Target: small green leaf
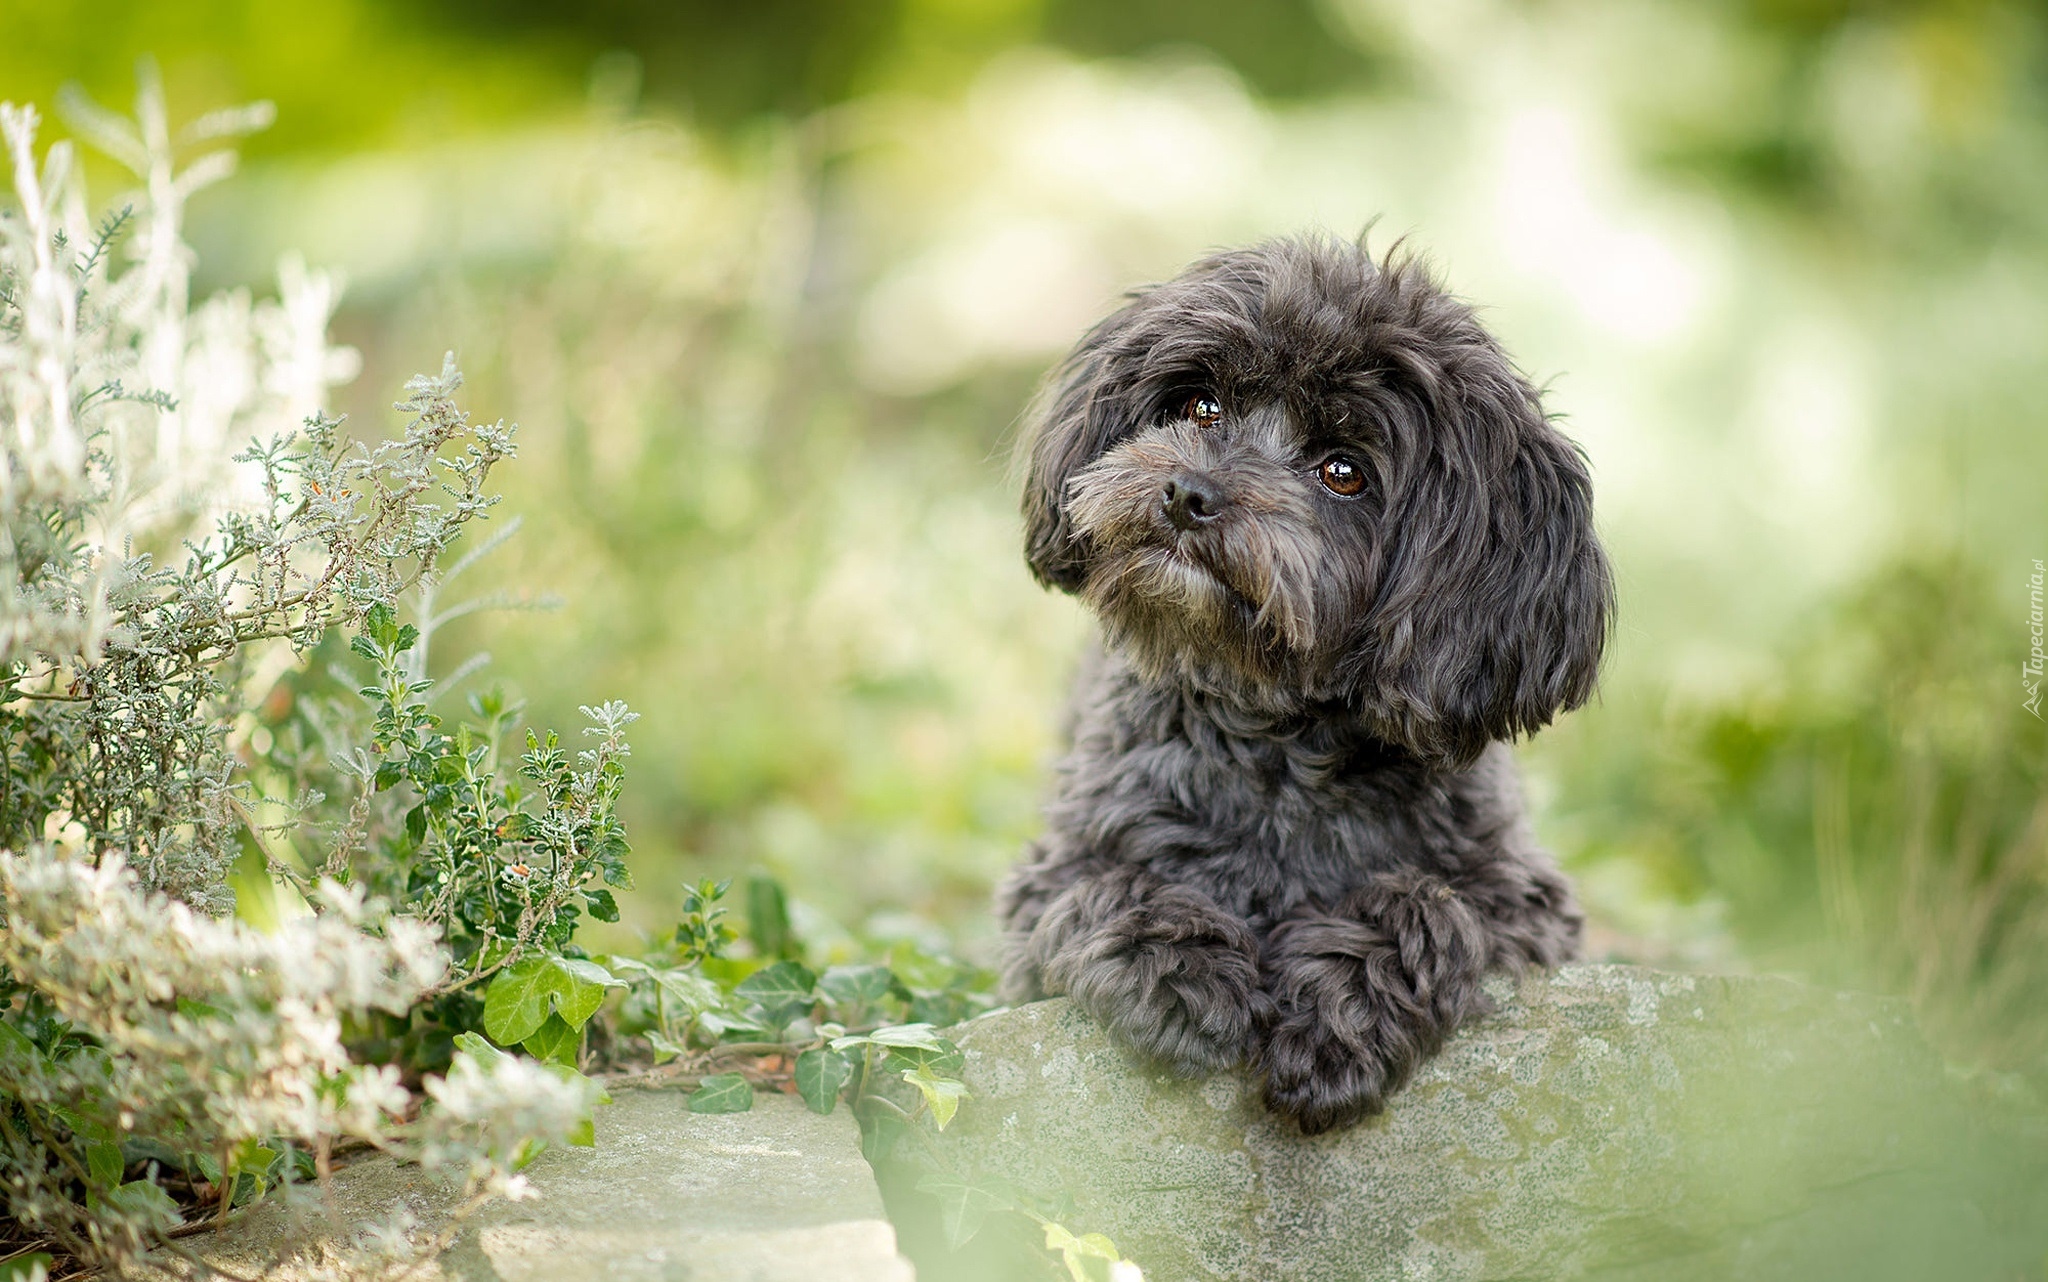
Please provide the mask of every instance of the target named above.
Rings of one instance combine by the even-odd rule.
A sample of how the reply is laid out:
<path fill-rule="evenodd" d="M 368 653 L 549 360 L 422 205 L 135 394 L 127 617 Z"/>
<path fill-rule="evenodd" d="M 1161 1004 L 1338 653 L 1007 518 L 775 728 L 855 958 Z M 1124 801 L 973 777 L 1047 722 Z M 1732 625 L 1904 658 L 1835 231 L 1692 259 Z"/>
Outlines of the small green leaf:
<path fill-rule="evenodd" d="M 853 1076 L 853 1065 L 841 1053 L 828 1049 L 813 1049 L 802 1052 L 797 1058 L 794 1070 L 795 1085 L 800 1096 L 812 1111 L 822 1115 L 832 1112 L 841 1093 Z"/>
<path fill-rule="evenodd" d="M 967 1183 L 948 1176 L 929 1175 L 918 1181 L 917 1189 L 932 1195 L 939 1203 L 942 1226 L 950 1248 L 958 1250 L 975 1236 L 991 1212 L 1014 1209 L 1015 1201 L 1004 1191 L 995 1187 Z"/>
<path fill-rule="evenodd" d="M 250 1139 L 232 1153 L 224 1178 L 233 1183 L 234 1191 L 231 1200 L 235 1205 L 260 1198 L 266 1193 L 270 1185 L 270 1173 L 280 1154 Z"/>
<path fill-rule="evenodd" d="M 556 972 L 549 958 L 536 957 L 520 960 L 497 973 L 485 992 L 484 1029 L 491 1039 L 502 1046 L 516 1045 L 535 1033 L 553 1010 Z"/>
<path fill-rule="evenodd" d="M 398 634 L 395 612 L 390 604 L 382 602 L 370 607 L 365 613 L 362 626 L 364 636 L 379 645 L 388 648 L 396 641 Z"/>
<path fill-rule="evenodd" d="M 748 931 L 758 955 L 765 957 L 783 957 L 792 950 L 793 941 L 786 894 L 779 881 L 765 873 L 758 873 L 749 878 L 747 886 L 747 911 Z"/>
<path fill-rule="evenodd" d="M 651 1030 L 645 1034 L 654 1052 L 654 1063 L 661 1064 L 688 1053 L 686 1047 L 674 1043 L 658 1030 Z"/>
<path fill-rule="evenodd" d="M 956 1076 L 964 1066 L 964 1056 L 951 1041 L 939 1035 L 930 1024 L 918 1023 L 882 1027 L 868 1034 L 842 1036 L 831 1043 L 833 1049 L 843 1050 L 856 1045 L 873 1044 L 884 1048 L 895 1063 L 914 1069 L 928 1069 L 936 1076 Z"/>
<path fill-rule="evenodd" d="M 470 1054 L 484 1068 L 488 1070 L 507 1057 L 505 1052 L 473 1032 L 463 1032 L 452 1038 L 457 1051 Z"/>
<path fill-rule="evenodd" d="M 600 1082 L 569 1066 L 545 1062 L 542 1067 L 564 1083 L 579 1083 L 590 1093 L 590 1102 L 593 1106 L 613 1104 L 613 1098 Z"/>
<path fill-rule="evenodd" d="M 922 1065 L 913 1070 L 902 1070 L 901 1075 L 904 1080 L 919 1090 L 928 1106 L 939 1129 L 943 1130 L 953 1118 L 962 1099 L 970 1098 L 971 1094 L 963 1082 L 935 1075 L 929 1066 Z"/>
<path fill-rule="evenodd" d="M 624 988 L 625 984 L 595 962 L 578 958 L 555 957 L 548 959 L 566 979 L 561 985 L 558 1011 L 571 1025 L 581 1028 L 602 1004 L 608 989 Z"/>
<path fill-rule="evenodd" d="M 523 959 L 499 972 L 485 992 L 484 1031 L 500 1045 L 517 1045 L 533 1035 L 553 1012 L 574 1028 L 582 1027 L 603 1003 L 607 989 L 625 985 L 601 966 L 583 959 L 548 956 Z"/>
<path fill-rule="evenodd" d="M 93 1181 L 108 1188 L 118 1187 L 122 1180 L 126 1165 L 121 1147 L 117 1142 L 97 1141 L 86 1145 L 87 1166 Z"/>
<path fill-rule="evenodd" d="M 679 1002 L 694 1013 L 718 1009 L 723 1003 L 723 994 L 716 984 L 693 971 L 682 969 L 658 971 L 656 980 L 666 997 Z"/>
<path fill-rule="evenodd" d="M 616 954 L 599 954 L 603 959 L 602 963 L 607 969 L 627 982 L 652 981 L 660 971 L 637 958 Z"/>
<path fill-rule="evenodd" d="M 735 1072 L 705 1078 L 697 1089 L 688 1098 L 688 1106 L 691 1113 L 716 1114 L 743 1112 L 751 1109 L 753 1102 L 753 1091 L 745 1076 Z"/>
<path fill-rule="evenodd" d="M 929 1024 L 887 1024 L 873 1032 L 862 1032 L 834 1039 L 830 1048 L 839 1051 L 870 1042 L 879 1046 L 916 1046 L 927 1051 L 939 1051 L 952 1043 L 938 1035 L 938 1031 Z"/>
<path fill-rule="evenodd" d="M 600 922 L 615 923 L 620 920 L 620 912 L 614 897 L 608 890 L 598 888 L 584 891 L 592 917 Z"/>
<path fill-rule="evenodd" d="M 613 1102 L 612 1097 L 600 1084 L 570 1066 L 549 1062 L 545 1067 L 563 1081 L 582 1084 L 589 1088 L 592 1110 L 584 1115 L 566 1136 L 566 1142 L 573 1147 L 595 1147 L 594 1110 L 596 1106 L 609 1105 Z"/>
<path fill-rule="evenodd" d="M 917 991 L 913 996 L 908 1011 L 911 1018 L 944 1027 L 955 1025 L 968 1019 L 980 1009 L 972 994 L 951 990 Z"/>
<path fill-rule="evenodd" d="M 887 966 L 876 965 L 831 966 L 819 979 L 818 986 L 828 999 L 841 1006 L 856 1007 L 868 1005 L 887 997 L 898 988 L 897 979 Z"/>
<path fill-rule="evenodd" d="M 0 1282 L 29 1282 L 33 1278 L 46 1277 L 54 1258 L 48 1253 L 36 1252 L 25 1255 L 16 1256 L 0 1263 Z"/>
<path fill-rule="evenodd" d="M 104 1199 L 107 1205 L 149 1223 L 161 1231 L 167 1231 L 183 1221 L 177 1204 L 154 1180 L 144 1179 L 128 1182 L 109 1192 Z"/>
<path fill-rule="evenodd" d="M 770 1025 L 784 1026 L 815 1002 L 816 977 L 808 968 L 795 961 L 781 961 L 753 974 L 735 987 L 734 997 L 759 1004 Z"/>
<path fill-rule="evenodd" d="M 706 1011 L 699 1014 L 696 1021 L 699 1028 L 714 1039 L 721 1039 L 736 1034 L 743 1036 L 758 1035 L 768 1031 L 762 1025 L 751 1020 L 737 1017 L 718 1011 Z"/>
<path fill-rule="evenodd" d="M 117 1141 L 119 1135 L 114 1128 L 90 1116 L 62 1106 L 52 1106 L 51 1111 L 58 1117 L 80 1138 L 89 1142 L 98 1141 Z"/>
<path fill-rule="evenodd" d="M 903 1123 L 895 1116 L 870 1109 L 861 1119 L 861 1135 L 862 1155 L 873 1166 L 890 1158 L 905 1128 Z"/>
<path fill-rule="evenodd" d="M 1112 1241 L 1101 1233 L 1091 1233 L 1077 1237 L 1061 1225 L 1049 1221 L 1044 1225 L 1046 1249 L 1059 1251 L 1072 1282 L 1125 1282 L 1126 1278 L 1142 1282 L 1142 1275 L 1135 1266 L 1123 1260 Z"/>
<path fill-rule="evenodd" d="M 5 1020 L 0 1020 L 0 1069 L 11 1073 L 25 1072 L 42 1054 L 31 1039 Z"/>
<path fill-rule="evenodd" d="M 522 1048 L 538 1060 L 575 1067 L 581 1046 L 582 1036 L 579 1029 L 570 1025 L 557 1013 L 550 1015 L 537 1031 L 521 1043 Z"/>

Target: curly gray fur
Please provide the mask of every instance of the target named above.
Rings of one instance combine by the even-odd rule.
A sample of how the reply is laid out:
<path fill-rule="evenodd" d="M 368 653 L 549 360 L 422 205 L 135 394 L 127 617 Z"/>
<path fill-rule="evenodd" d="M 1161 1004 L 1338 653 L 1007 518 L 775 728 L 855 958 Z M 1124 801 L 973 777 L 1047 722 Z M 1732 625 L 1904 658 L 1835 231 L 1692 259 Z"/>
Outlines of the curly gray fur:
<path fill-rule="evenodd" d="M 1591 697 L 1612 611 L 1612 580 L 1593 528 L 1588 470 L 1496 343 L 1417 263 L 1318 239 L 1290 239 L 1216 255 L 1133 299 L 1088 333 L 1052 378 L 1025 443 L 1027 556 L 1041 582 L 1080 595 L 1101 617 L 1104 644 L 1084 663 L 1045 834 L 997 894 L 1008 943 L 1004 986 L 1014 1000 L 1067 992 L 1137 1050 L 1187 1075 L 1247 1062 L 1262 1076 L 1268 1104 L 1314 1134 L 1370 1114 L 1485 1001 L 1479 982 L 1490 969 L 1554 965 L 1575 953 L 1582 922 L 1568 886 L 1528 833 L 1507 741 Z M 1319 479 L 1334 457 L 1360 485 L 1349 495 Z"/>

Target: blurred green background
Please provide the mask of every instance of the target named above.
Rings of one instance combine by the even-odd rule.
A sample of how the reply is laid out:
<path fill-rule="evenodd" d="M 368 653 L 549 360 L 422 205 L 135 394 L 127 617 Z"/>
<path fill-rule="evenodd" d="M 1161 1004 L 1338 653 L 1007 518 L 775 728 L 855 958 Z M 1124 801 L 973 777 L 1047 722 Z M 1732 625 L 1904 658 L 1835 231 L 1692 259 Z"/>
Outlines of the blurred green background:
<path fill-rule="evenodd" d="M 380 430 L 401 380 L 457 350 L 476 412 L 521 422 L 522 460 L 504 474 L 522 532 L 476 573 L 520 600 L 558 594 L 559 610 L 472 613 L 435 638 L 440 669 L 479 648 L 540 724 L 573 725 L 576 705 L 621 696 L 641 711 L 629 797 L 639 882 L 625 926 L 652 931 L 673 920 L 685 878 L 766 868 L 788 881 L 817 931 L 941 935 L 988 954 L 987 890 L 1032 831 L 1067 674 L 1088 622 L 1026 578 L 1004 454 L 1044 366 L 1121 292 L 1211 247 L 1309 227 L 1414 240 L 1485 313 L 1591 455 L 1624 605 L 1602 699 L 1524 750 L 1541 830 L 1583 886 L 1596 956 L 1797 973 L 1912 994 L 1956 1063 L 2041 1078 L 2048 1055 L 2048 726 L 2023 706 L 2032 577 L 2048 550 L 2048 24 L 2039 5 L 2000 0 L 769 0 L 755 5 L 517 0 L 46 0 L 0 12 L 0 98 L 51 103 L 65 80 L 125 107 L 139 54 L 160 60 L 176 117 L 258 97 L 277 101 L 278 124 L 246 147 L 243 175 L 196 198 L 189 227 L 203 287 L 267 287 L 288 248 L 350 278 L 337 332 L 365 356 L 339 407 Z"/>

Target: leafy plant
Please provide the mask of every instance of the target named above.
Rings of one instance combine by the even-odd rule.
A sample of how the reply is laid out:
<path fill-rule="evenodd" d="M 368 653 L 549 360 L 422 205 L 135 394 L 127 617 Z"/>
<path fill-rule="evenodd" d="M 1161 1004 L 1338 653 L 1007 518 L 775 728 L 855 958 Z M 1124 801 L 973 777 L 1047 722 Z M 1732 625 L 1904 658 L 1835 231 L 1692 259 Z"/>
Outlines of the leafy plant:
<path fill-rule="evenodd" d="M 908 1020 L 921 1003 L 985 1010 L 991 1003 L 987 973 L 899 946 L 895 964 L 918 969 L 950 990 L 949 1002 L 936 989 L 912 989 L 889 963 L 829 964 L 821 973 L 793 955 L 774 961 L 750 934 L 745 958 L 727 955 L 738 934 L 723 925 L 729 883 L 703 882 L 690 895 L 686 918 L 665 947 L 639 957 L 607 956 L 603 974 L 619 977 L 628 991 L 616 1019 L 616 1032 L 645 1041 L 654 1079 L 695 1084 L 690 1106 L 701 1113 L 750 1109 L 754 1088 L 788 1089 L 821 1115 L 848 1099 L 873 1146 L 892 1127 L 926 1114 L 942 1129 L 967 1093 L 959 1051 L 929 1023 Z M 783 912 L 772 937 L 779 950 L 797 955 L 806 951 Z M 749 901 L 786 903 L 786 891 L 758 875 Z M 739 1072 L 712 1071 L 737 1062 Z"/>
<path fill-rule="evenodd" d="M 670 937 L 638 955 L 588 956 L 575 940 L 585 918 L 616 923 L 631 850 L 618 811 L 633 713 L 616 701 L 586 708 L 585 748 L 530 730 L 515 761 L 506 746 L 521 709 L 495 691 L 469 693 L 463 718 L 442 705 L 482 659 L 430 678 L 427 648 L 438 626 L 473 609 L 527 603 L 501 596 L 442 607 L 438 596 L 510 529 L 444 566 L 459 537 L 496 505 L 493 470 L 516 455 L 513 427 L 474 424 L 454 400 L 462 379 L 453 363 L 407 384 L 402 432 L 384 441 L 353 438 L 318 403 L 342 364 L 324 338 L 332 285 L 287 265 L 285 305 L 264 326 L 188 325 L 179 202 L 229 166 L 225 152 L 178 169 L 155 87 L 146 79 L 139 125 L 78 102 L 78 124 L 148 181 L 140 220 L 117 214 L 81 240 L 60 218 L 67 149 L 33 164 L 34 113 L 1 108 L 23 215 L 0 223 L 0 773 L 0 1185 L 11 1224 L 35 1238 L 7 1242 L 8 1259 L 202 1265 L 183 1233 L 259 1198 L 282 1199 L 299 1221 L 277 1253 L 312 1252 L 343 1272 L 410 1267 L 444 1248 L 461 1219 L 491 1198 L 524 1195 L 520 1169 L 548 1144 L 591 1144 L 602 1078 L 681 1086 L 694 1112 L 744 1112 L 762 1090 L 790 1092 L 818 1114 L 850 1107 L 872 1158 L 950 1125 L 970 1096 L 960 1051 L 938 1028 L 991 1006 L 988 973 L 904 943 L 865 957 L 817 949 L 796 931 L 789 895 L 774 877 L 750 877 L 738 912 L 725 905 L 731 882 L 699 882 Z M 448 1173 L 466 1192 L 451 1222 L 428 1230 L 402 1215 L 342 1239 L 318 1237 L 315 1212 L 338 1159 L 368 1148 Z M 271 393 L 224 406 L 198 365 L 231 348 Z M 1079 1280 L 1116 1255 L 1047 1221 L 1047 1241 Z M 268 932 L 226 916 L 240 884 L 274 898 Z M 184 137 L 201 142 L 261 123 L 260 110 L 204 120 Z M 126 272 L 109 267 L 131 220 L 143 228 L 144 252 Z"/>
<path fill-rule="evenodd" d="M 186 311 L 186 252 L 175 236 L 184 196 L 231 166 L 225 152 L 177 168 L 159 94 L 146 76 L 139 125 L 79 102 L 75 122 L 147 181 L 140 219 L 121 212 L 83 240 L 65 223 L 68 147 L 34 162 L 35 113 L 0 105 L 20 211 L 0 219 L 0 790 L 0 1180 L 9 1221 L 81 1263 L 123 1265 L 144 1252 L 197 1264 L 176 1234 L 204 1203 L 221 1220 L 250 1198 L 278 1195 L 302 1211 L 341 1151 L 369 1146 L 451 1174 L 466 1191 L 455 1221 L 490 1198 L 522 1195 L 518 1169 L 548 1143 L 589 1143 L 601 1088 L 575 1071 L 575 1042 L 612 981 L 571 943 L 583 912 L 613 920 L 628 847 L 615 813 L 632 714 L 617 703 L 589 709 L 594 745 L 572 757 L 554 734 L 531 734 L 513 777 L 499 768 L 496 744 L 515 712 L 493 695 L 471 701 L 483 725 L 446 730 L 427 704 L 422 628 L 398 620 L 404 604 L 429 605 L 447 549 L 494 505 L 491 470 L 514 454 L 512 428 L 472 424 L 453 398 L 462 381 L 453 364 L 408 384 L 403 434 L 373 443 L 349 438 L 317 402 L 338 363 L 324 340 L 332 286 L 288 264 L 280 308 Z M 403 1219 L 325 1248 L 349 1269 L 408 1264 L 447 1243 Z M 235 865 L 255 853 L 286 888 L 285 913 L 270 934 L 229 918 Z M 313 665 L 343 631 L 374 673 L 357 695 L 318 698 Z M 200 142 L 261 123 L 260 110 L 208 117 L 182 136 Z M 472 1031 L 509 1018 L 535 1059 L 505 1055 Z M 133 221 L 143 242 L 132 266 L 115 273 L 113 249 Z M 212 383 L 238 359 L 260 394 Z M 302 693 L 285 716 L 264 716 L 278 691 Z M 256 436 L 245 452 L 225 458 L 234 432 Z M 496 1008 L 475 989 L 505 980 Z"/>

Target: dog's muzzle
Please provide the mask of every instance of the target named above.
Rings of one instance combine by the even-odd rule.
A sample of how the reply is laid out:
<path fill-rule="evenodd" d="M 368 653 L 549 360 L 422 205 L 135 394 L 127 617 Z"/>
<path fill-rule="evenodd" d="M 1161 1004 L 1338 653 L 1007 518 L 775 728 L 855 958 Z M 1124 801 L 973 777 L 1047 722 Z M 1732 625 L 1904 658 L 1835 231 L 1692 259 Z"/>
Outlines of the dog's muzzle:
<path fill-rule="evenodd" d="M 1162 509 L 1168 521 L 1180 531 L 1192 531 L 1217 519 L 1226 503 L 1221 488 L 1212 478 L 1191 472 L 1179 472 L 1163 486 Z"/>

